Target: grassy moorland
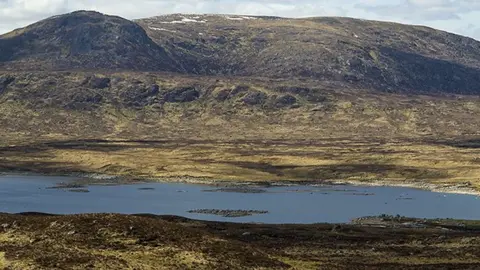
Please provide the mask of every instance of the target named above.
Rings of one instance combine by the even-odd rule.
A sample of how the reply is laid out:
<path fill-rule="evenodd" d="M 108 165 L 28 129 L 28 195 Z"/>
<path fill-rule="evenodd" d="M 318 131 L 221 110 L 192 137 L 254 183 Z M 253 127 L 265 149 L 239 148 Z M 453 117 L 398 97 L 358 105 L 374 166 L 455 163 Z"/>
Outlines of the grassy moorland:
<path fill-rule="evenodd" d="M 480 127 L 480 119 L 472 116 L 480 110 L 480 98 L 473 96 L 420 95 L 376 93 L 363 89 L 335 88 L 327 82 L 303 81 L 297 85 L 289 80 L 277 80 L 258 78 L 247 80 L 237 78 L 184 76 L 162 73 L 17 72 L 5 72 L 2 78 L 10 78 L 7 90 L 0 97 L 0 116 L 1 130 L 0 167 L 2 171 L 28 171 L 42 173 L 96 173 L 127 176 L 133 178 L 154 178 L 160 180 L 220 181 L 224 180 L 243 181 L 361 181 L 366 183 L 411 184 L 421 187 L 434 188 L 427 184 L 454 185 L 453 190 L 459 191 L 458 187 L 478 189 L 480 185 L 479 146 L 477 131 Z"/>
<path fill-rule="evenodd" d="M 4 171 L 26 171 L 40 173 L 67 173 L 78 172 L 125 176 L 129 178 L 143 178 L 163 180 L 212 182 L 229 181 L 271 182 L 284 180 L 310 182 L 336 181 L 341 182 L 357 182 L 379 184 L 406 185 L 428 188 L 451 187 L 443 190 L 460 192 L 480 188 L 477 149 L 444 143 L 406 142 L 390 142 L 386 143 L 329 139 L 321 142 L 237 141 L 229 142 L 207 141 L 110 141 L 104 140 L 76 141 L 57 141 L 19 146 L 13 146 L 0 148 L 2 155 L 0 168 Z"/>
<path fill-rule="evenodd" d="M 52 216 L 37 214 L 11 215 L 2 214 L 0 218 L 0 265 L 7 269 L 285 269 L 472 269 L 478 269 L 480 261 L 477 255 L 480 251 L 479 222 L 449 221 L 429 221 L 400 218 L 388 218 L 376 219 L 377 225 L 360 224 L 356 225 L 263 225 L 208 222 L 189 220 L 184 218 L 140 215 L 134 216 L 97 214 L 65 216 Z M 402 224 L 416 224 L 422 228 L 412 228 Z"/>

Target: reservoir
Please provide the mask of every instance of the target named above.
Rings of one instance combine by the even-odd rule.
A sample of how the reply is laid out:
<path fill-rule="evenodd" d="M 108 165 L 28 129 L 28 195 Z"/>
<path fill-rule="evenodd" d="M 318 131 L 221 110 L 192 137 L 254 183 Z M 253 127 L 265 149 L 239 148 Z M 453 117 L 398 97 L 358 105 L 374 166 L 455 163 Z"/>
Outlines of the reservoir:
<path fill-rule="evenodd" d="M 14 213 L 25 212 L 39 212 L 55 214 L 100 213 L 118 213 L 131 214 L 146 213 L 162 215 L 176 215 L 196 219 L 236 222 L 283 223 L 344 223 L 359 217 L 379 215 L 384 214 L 423 218 L 444 218 L 480 220 L 480 199 L 476 196 L 439 193 L 416 189 L 393 187 L 337 186 L 289 186 L 232 188 L 178 183 L 96 184 L 77 185 L 75 177 L 9 175 L 0 175 L 0 212 Z M 263 213 L 239 217 L 232 217 L 191 212 L 200 209 L 235 210 L 253 210 Z"/>

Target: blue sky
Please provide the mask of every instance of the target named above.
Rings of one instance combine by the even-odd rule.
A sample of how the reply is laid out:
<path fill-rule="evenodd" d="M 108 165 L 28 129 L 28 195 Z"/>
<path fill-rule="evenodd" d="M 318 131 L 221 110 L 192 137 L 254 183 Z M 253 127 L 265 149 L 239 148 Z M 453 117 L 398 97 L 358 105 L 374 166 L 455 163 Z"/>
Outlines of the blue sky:
<path fill-rule="evenodd" d="M 472 37 L 480 41 L 480 0 L 340 0 L 217 0 L 114 0 L 0 0 L 0 33 L 4 33 L 50 16 L 77 10 L 96 10 L 104 13 L 122 16 L 129 19 L 133 19 L 171 13 L 210 13 L 260 15 L 271 15 L 287 17 L 324 16 L 344 16 L 368 19 L 391 21 L 412 24 L 420 24 Z"/>

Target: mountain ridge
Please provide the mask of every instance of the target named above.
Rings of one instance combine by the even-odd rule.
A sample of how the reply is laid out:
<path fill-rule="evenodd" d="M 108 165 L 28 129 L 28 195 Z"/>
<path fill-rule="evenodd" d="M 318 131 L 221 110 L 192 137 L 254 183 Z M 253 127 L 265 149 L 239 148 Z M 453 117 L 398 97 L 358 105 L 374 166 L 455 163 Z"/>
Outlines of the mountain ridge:
<path fill-rule="evenodd" d="M 264 19 L 260 17 L 249 17 L 245 20 L 242 15 L 233 17 L 209 15 L 199 16 L 177 15 L 167 15 L 136 21 L 143 27 L 154 41 L 180 54 L 180 58 L 188 59 L 191 54 L 205 55 L 193 60 L 190 66 L 194 68 L 198 66 L 208 66 L 209 61 L 213 63 L 211 70 L 190 70 L 194 73 L 239 75 L 248 76 L 261 73 L 266 77 L 305 77 L 326 80 L 347 81 L 390 91 L 406 90 L 451 92 L 462 93 L 475 90 L 480 82 L 477 78 L 480 61 L 480 43 L 472 39 L 449 33 L 424 27 L 345 18 L 325 17 L 302 19 Z M 473 86 L 456 82 L 446 86 L 447 81 L 455 81 L 456 77 L 475 82 Z M 432 71 L 424 78 L 416 78 L 420 70 Z"/>
<path fill-rule="evenodd" d="M 132 70 L 177 72 L 195 75 L 224 76 L 251 76 L 277 78 L 305 78 L 323 81 L 336 81 L 386 92 L 480 94 L 480 41 L 427 27 L 340 17 L 283 18 L 279 17 L 232 15 L 199 15 L 177 14 L 164 15 L 130 21 L 121 18 L 88 11 L 79 11 L 53 17 L 0 36 L 0 62 L 4 69 L 26 70 L 30 69 L 45 70 Z"/>

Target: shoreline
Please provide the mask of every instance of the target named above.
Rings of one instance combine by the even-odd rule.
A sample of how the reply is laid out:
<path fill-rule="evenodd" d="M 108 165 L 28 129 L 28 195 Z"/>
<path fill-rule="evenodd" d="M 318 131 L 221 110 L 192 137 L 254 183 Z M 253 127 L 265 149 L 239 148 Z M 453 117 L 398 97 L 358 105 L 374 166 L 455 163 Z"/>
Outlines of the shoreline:
<path fill-rule="evenodd" d="M 431 183 L 422 183 L 406 181 L 399 182 L 395 181 L 381 180 L 376 180 L 371 182 L 367 182 L 356 180 L 341 180 L 337 181 L 333 181 L 332 184 L 347 185 L 363 186 L 384 187 L 400 187 L 418 189 L 425 190 L 437 193 L 455 194 L 464 195 L 471 195 L 475 196 L 480 197 L 480 191 L 473 188 L 467 187 L 461 185 L 449 184 L 443 184 L 443 185 Z"/>
<path fill-rule="evenodd" d="M 293 180 L 269 181 L 252 181 L 230 180 L 217 180 L 204 178 L 186 177 L 170 177 L 158 178 L 152 177 L 111 175 L 95 173 L 41 173 L 23 172 L 19 171 L 17 172 L 0 172 L 0 176 L 12 175 L 45 176 L 53 176 L 76 177 L 84 179 L 90 179 L 100 181 L 107 181 L 103 184 L 129 184 L 145 182 L 170 183 L 178 183 L 199 185 L 231 187 L 246 186 L 268 187 L 283 186 L 298 186 L 302 185 L 307 186 L 347 185 L 357 186 L 380 187 L 398 187 L 418 189 L 439 193 L 469 195 L 480 197 L 480 190 L 475 189 L 464 185 L 454 184 L 437 184 L 425 182 L 402 181 L 382 180 L 365 181 L 357 180 L 325 180 L 297 181 Z M 94 183 L 98 185 L 103 183 Z"/>

